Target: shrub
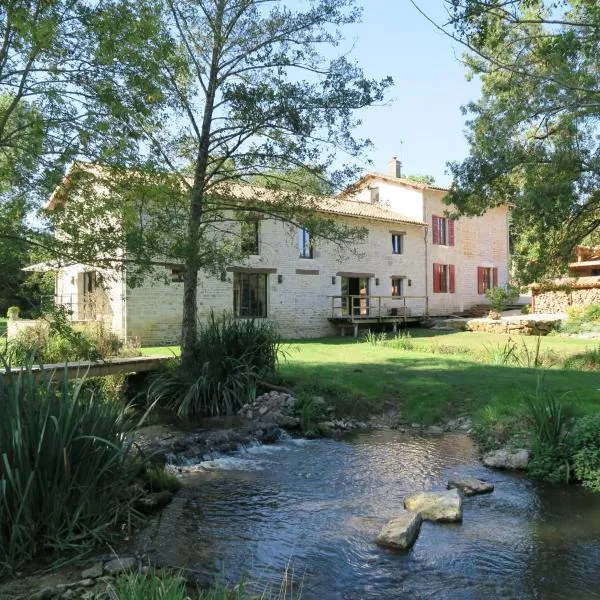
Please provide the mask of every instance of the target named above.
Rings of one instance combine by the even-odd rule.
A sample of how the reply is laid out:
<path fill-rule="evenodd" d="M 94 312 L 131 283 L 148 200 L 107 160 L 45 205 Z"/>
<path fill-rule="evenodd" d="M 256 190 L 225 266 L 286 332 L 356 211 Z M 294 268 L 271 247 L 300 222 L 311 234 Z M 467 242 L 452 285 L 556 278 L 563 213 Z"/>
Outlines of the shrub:
<path fill-rule="evenodd" d="M 600 343 L 597 347 L 588 349 L 580 353 L 575 354 L 568 357 L 563 361 L 564 368 L 577 370 L 588 371 L 600 370 Z"/>
<path fill-rule="evenodd" d="M 489 299 L 493 309 L 498 312 L 505 310 L 507 303 L 515 301 L 519 296 L 519 289 L 510 285 L 505 288 L 501 287 L 493 287 L 486 290 L 485 295 Z"/>
<path fill-rule="evenodd" d="M 410 351 L 414 349 L 415 345 L 411 338 L 410 332 L 400 332 L 391 340 L 386 344 L 390 347 L 399 350 Z"/>
<path fill-rule="evenodd" d="M 598 323 L 600 323 L 600 304 L 596 303 L 597 304 L 591 304 L 586 306 L 583 311 L 583 320 Z"/>
<path fill-rule="evenodd" d="M 561 399 L 543 386 L 539 379 L 535 394 L 525 396 L 524 400 L 533 426 L 532 449 L 532 458 L 528 468 L 532 474 L 557 483 L 570 481 L 571 476 L 571 469 L 570 462 L 571 450 L 570 446 L 571 438 L 572 418 Z"/>
<path fill-rule="evenodd" d="M 0 571 L 11 569 L 40 552 L 56 552 L 86 549 L 115 535 L 117 525 L 129 522 L 132 516 L 131 504 L 136 498 L 128 498 L 125 492 L 140 470 L 140 463 L 132 459 L 123 435 L 130 428 L 124 409 L 112 403 L 99 402 L 95 394 L 87 393 L 82 386 L 71 386 L 65 379 L 55 384 L 44 380 L 37 381 L 29 369 L 0 378 L 0 403 L 3 413 L 0 422 L 0 446 L 2 453 L 0 464 Z"/>
<path fill-rule="evenodd" d="M 573 465 L 576 478 L 583 483 L 583 485 L 597 492 L 600 492 L 600 413 L 595 413 L 582 418 L 577 421 L 573 430 Z"/>
<path fill-rule="evenodd" d="M 374 346 L 378 346 L 386 344 L 387 339 L 387 335 L 385 332 L 381 332 L 377 333 L 370 330 L 368 330 L 364 336 L 362 340 Z"/>
<path fill-rule="evenodd" d="M 194 351 L 193 369 L 187 370 L 178 362 L 174 362 L 150 384 L 148 392 L 149 399 L 163 401 L 181 416 L 231 414 L 255 397 L 257 381 L 267 378 L 275 374 L 280 351 L 279 338 L 274 328 L 268 321 L 237 319 L 225 314 L 218 318 L 212 312 L 208 322 L 199 326 L 199 332 Z"/>

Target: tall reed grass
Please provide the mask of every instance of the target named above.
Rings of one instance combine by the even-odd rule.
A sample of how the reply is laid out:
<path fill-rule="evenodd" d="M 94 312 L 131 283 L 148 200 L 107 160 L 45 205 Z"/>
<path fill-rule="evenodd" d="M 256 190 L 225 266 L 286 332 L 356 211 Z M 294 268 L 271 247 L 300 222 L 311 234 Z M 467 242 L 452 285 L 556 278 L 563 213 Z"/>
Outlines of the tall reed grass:
<path fill-rule="evenodd" d="M 65 374 L 57 384 L 43 377 L 38 382 L 28 367 L 0 378 L 0 405 L 2 409 L 0 426 L 0 572 L 10 571 L 25 561 L 40 553 L 56 553 L 74 550 L 82 551 L 113 536 L 118 525 L 129 522 L 134 514 L 131 507 L 136 498 L 127 496 L 126 490 L 140 470 L 140 463 L 132 457 L 124 436 L 130 426 L 124 409 L 115 403 L 103 401 L 83 386 L 69 383 Z"/>

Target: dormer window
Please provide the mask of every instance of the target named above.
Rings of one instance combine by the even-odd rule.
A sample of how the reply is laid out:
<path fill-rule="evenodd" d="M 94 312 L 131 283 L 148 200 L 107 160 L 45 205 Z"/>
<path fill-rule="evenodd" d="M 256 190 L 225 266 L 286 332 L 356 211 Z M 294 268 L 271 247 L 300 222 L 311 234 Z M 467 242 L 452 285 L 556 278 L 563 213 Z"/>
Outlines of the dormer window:
<path fill-rule="evenodd" d="M 380 200 L 379 187 L 371 187 L 369 188 L 370 194 L 370 202 L 373 204 L 379 204 Z"/>

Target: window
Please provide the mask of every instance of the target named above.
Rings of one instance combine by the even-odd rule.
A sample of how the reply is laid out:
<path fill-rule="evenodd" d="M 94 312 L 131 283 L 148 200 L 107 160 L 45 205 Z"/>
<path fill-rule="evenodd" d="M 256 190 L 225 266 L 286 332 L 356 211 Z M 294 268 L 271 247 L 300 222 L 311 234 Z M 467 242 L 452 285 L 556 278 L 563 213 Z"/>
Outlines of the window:
<path fill-rule="evenodd" d="M 454 230 L 454 221 L 447 218 L 434 215 L 432 218 L 432 240 L 434 245 L 442 245 L 455 246 L 454 238 L 455 237 Z"/>
<path fill-rule="evenodd" d="M 183 282 L 184 278 L 184 267 L 182 266 L 176 266 L 171 268 L 171 281 L 174 282 Z"/>
<path fill-rule="evenodd" d="M 241 248 L 243 253 L 253 255 L 259 255 L 259 219 L 248 219 L 241 222 Z"/>
<path fill-rule="evenodd" d="M 399 278 L 392 278 L 392 296 L 404 296 L 404 283 L 405 277 Z"/>
<path fill-rule="evenodd" d="M 370 192 L 370 200 L 372 204 L 378 204 L 380 200 L 379 188 L 377 187 L 371 187 L 369 188 Z"/>
<path fill-rule="evenodd" d="M 404 240 L 404 234 L 392 234 L 392 254 L 403 254 Z"/>
<path fill-rule="evenodd" d="M 300 257 L 302 258 L 313 259 L 313 244 L 312 237 L 307 229 L 301 228 L 299 230 L 299 245 Z"/>
<path fill-rule="evenodd" d="M 485 294 L 485 292 L 493 287 L 497 287 L 498 283 L 498 269 L 494 267 L 495 268 L 482 267 L 478 267 L 478 294 Z"/>
<path fill-rule="evenodd" d="M 262 318 L 267 316 L 267 274 L 261 273 L 250 273 L 234 272 L 234 313 L 236 317 L 257 317 Z"/>
<path fill-rule="evenodd" d="M 455 265 L 438 264 L 434 262 L 433 267 L 433 293 L 455 293 Z"/>

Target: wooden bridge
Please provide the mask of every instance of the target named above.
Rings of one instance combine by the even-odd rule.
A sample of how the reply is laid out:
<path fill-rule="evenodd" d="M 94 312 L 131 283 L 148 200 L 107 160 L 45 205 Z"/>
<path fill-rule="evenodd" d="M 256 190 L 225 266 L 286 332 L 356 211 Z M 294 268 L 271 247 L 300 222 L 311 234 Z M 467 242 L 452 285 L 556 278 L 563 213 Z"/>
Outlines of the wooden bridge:
<path fill-rule="evenodd" d="M 158 357 L 146 357 L 116 358 L 99 361 L 78 361 L 66 363 L 51 364 L 40 366 L 33 366 L 31 370 L 35 378 L 39 378 L 43 373 L 50 378 L 62 377 L 65 372 L 69 380 L 85 377 L 98 377 L 155 371 L 168 361 L 173 359 L 173 356 L 160 356 Z M 17 374 L 21 371 L 21 367 L 16 366 L 11 369 L 10 373 Z M 0 371 L 0 377 L 8 375 L 3 367 Z"/>
<path fill-rule="evenodd" d="M 330 296 L 331 302 L 331 314 L 329 321 L 340 328 L 341 335 L 344 336 L 347 328 L 353 329 L 354 337 L 358 337 L 359 327 L 366 325 L 381 325 L 390 324 L 395 333 L 399 324 L 403 324 L 419 322 L 428 314 L 428 298 L 424 296 L 374 296 L 362 295 L 350 295 Z"/>

